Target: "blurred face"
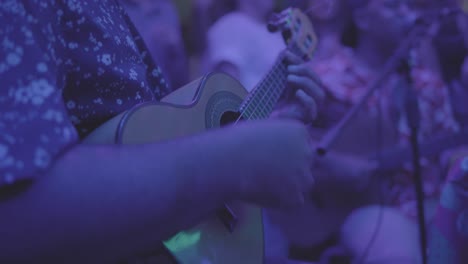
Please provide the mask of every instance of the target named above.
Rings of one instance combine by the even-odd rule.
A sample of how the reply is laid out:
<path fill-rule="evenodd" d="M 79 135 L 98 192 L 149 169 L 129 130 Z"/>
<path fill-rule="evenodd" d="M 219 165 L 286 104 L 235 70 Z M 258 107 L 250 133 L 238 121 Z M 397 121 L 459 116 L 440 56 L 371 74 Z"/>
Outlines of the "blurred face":
<path fill-rule="evenodd" d="M 459 26 L 464 37 L 464 44 L 468 51 L 468 13 L 464 15 L 459 17 Z M 468 90 L 468 56 L 466 56 L 462 68 L 461 77 L 464 85 Z M 467 9 L 468 7 L 468 1 L 466 1 Z"/>
<path fill-rule="evenodd" d="M 467 12 L 464 16 L 460 16 L 460 28 L 464 37 L 465 43 L 465 44 L 468 48 L 468 14 Z M 467 0 L 467 4 L 468 6 L 468 2 Z"/>
<path fill-rule="evenodd" d="M 251 4 L 257 9 L 262 12 L 268 13 L 272 12 L 274 5 L 274 1 L 272 0 L 250 0 Z"/>
<path fill-rule="evenodd" d="M 407 1 L 403 0 L 370 0 L 368 6 L 363 14 L 368 17 L 363 18 L 365 27 L 364 30 L 384 41 L 391 42 L 399 42 L 409 28 L 416 17 L 416 13 L 408 7 Z"/>
<path fill-rule="evenodd" d="M 337 17 L 341 8 L 341 6 L 345 3 L 341 0 L 313 0 L 309 1 L 309 7 L 308 7 L 310 11 L 309 13 L 312 17 L 314 19 L 321 21 L 326 21 L 331 20 Z"/>
<path fill-rule="evenodd" d="M 274 5 L 274 0 L 238 0 L 240 5 L 247 6 L 252 10 L 255 11 L 261 17 L 267 16 L 268 15 L 273 11 Z"/>
<path fill-rule="evenodd" d="M 464 63 L 462 67 L 462 81 L 464 86 L 468 89 L 468 55 L 465 59 Z"/>

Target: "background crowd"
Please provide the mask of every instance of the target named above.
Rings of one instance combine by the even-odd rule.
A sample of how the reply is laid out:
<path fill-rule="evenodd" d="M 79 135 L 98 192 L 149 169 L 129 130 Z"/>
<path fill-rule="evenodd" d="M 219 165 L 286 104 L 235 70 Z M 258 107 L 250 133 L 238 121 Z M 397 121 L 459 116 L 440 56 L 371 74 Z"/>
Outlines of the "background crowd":
<path fill-rule="evenodd" d="M 405 113 L 405 90 L 410 87 L 416 91 L 420 113 L 419 138 L 421 145 L 439 136 L 455 135 L 464 131 L 468 123 L 468 17 L 461 13 L 442 20 L 412 48 L 411 55 L 410 81 L 396 71 L 391 74 L 347 128 L 334 150 L 342 154 L 333 175 L 352 183 L 323 189 L 324 209 L 316 209 L 313 202 L 294 212 L 265 211 L 266 257 L 273 263 L 284 263 L 288 257 L 300 261 L 320 261 L 331 263 L 347 257 L 356 259 L 366 254 L 366 263 L 418 263 L 419 246 L 416 201 L 410 155 L 400 166 L 384 177 L 370 176 L 364 171 L 369 156 L 394 146 L 409 147 L 411 125 Z M 252 90 L 269 70 L 286 45 L 279 31 L 273 34 L 266 29 L 271 13 L 291 6 L 298 7 L 309 15 L 320 42 L 309 65 L 326 88 L 327 98 L 319 110 L 319 117 L 310 127 L 311 133 L 319 138 L 346 114 L 359 100 L 376 78 L 380 77 L 385 65 L 418 19 L 448 6 L 457 6 L 456 1 L 406 0 L 313 0 L 307 1 L 265 0 L 120 0 L 143 37 L 153 57 L 161 66 L 171 86 L 177 88 L 210 71 L 226 72 L 240 81 L 248 90 Z M 466 210 L 468 185 L 468 150 L 461 145 L 424 156 L 421 160 L 426 218 L 429 234 L 431 263 L 461 263 L 468 260 L 462 248 L 468 246 L 468 214 Z"/>

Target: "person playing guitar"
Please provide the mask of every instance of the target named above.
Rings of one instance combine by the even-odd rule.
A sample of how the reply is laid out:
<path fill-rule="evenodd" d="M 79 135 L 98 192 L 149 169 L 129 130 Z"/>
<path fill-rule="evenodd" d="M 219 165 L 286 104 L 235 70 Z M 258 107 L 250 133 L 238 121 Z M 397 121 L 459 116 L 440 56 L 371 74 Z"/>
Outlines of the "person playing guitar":
<path fill-rule="evenodd" d="M 318 102 L 323 95 L 307 65 L 293 52 L 287 51 L 284 57 L 288 64 L 285 81 L 293 96 L 275 109 L 276 117 L 261 121 L 255 120 L 162 141 L 127 145 L 104 144 L 113 142 L 85 143 L 90 134 L 107 121 L 141 103 L 160 101 L 172 91 L 165 82 L 162 71 L 151 59 L 143 42 L 121 7 L 113 0 L 47 0 L 4 1 L 0 5 L 0 19 L 4 25 L 0 30 L 2 40 L 0 74 L 3 85 L 0 91 L 0 182 L 2 198 L 0 205 L 0 263 L 114 263 L 150 251 L 162 241 L 198 221 L 210 212 L 230 201 L 240 200 L 261 206 L 284 208 L 299 207 L 314 184 L 314 173 L 311 168 L 312 151 L 308 133 L 301 121 L 307 122 L 316 115 Z M 146 122 L 162 133 L 170 124 L 180 124 L 179 120 L 168 120 L 167 124 Z"/>

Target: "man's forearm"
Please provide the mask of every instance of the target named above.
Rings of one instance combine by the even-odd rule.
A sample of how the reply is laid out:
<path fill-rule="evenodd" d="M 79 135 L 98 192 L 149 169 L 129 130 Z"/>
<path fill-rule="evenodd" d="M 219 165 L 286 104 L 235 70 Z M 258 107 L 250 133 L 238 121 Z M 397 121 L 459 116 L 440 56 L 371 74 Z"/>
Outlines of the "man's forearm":
<path fill-rule="evenodd" d="M 60 159 L 48 174 L 37 180 L 27 191 L 8 201 L 0 202 L 0 243 L 2 247 L 0 254 L 0 263 L 13 263 L 20 256 L 25 262 L 35 260 L 41 257 L 60 262 L 92 263 L 95 257 L 99 263 L 117 260 L 143 250 L 150 249 L 178 230 L 186 227 L 201 216 L 220 206 L 235 194 L 235 182 L 229 182 L 230 175 L 220 176 L 229 172 L 229 159 L 221 157 L 230 151 L 215 151 L 215 147 L 220 148 L 227 145 L 218 140 L 215 132 L 211 136 L 207 135 L 196 138 L 185 139 L 179 142 L 139 146 L 79 146 L 69 152 Z M 66 260 L 57 258 L 65 256 Z"/>

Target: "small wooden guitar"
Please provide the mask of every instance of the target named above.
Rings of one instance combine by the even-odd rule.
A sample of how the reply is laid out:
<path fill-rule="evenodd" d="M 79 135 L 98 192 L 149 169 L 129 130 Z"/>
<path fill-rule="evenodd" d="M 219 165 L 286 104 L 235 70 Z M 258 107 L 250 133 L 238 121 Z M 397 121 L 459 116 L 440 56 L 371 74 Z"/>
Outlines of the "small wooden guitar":
<path fill-rule="evenodd" d="M 283 58 L 281 55 L 272 68 L 250 95 L 241 84 L 226 74 L 211 73 L 177 90 L 166 97 L 160 102 L 150 102 L 139 105 L 117 116 L 100 127 L 87 137 L 85 143 L 135 144 L 162 141 L 199 133 L 208 129 L 215 128 L 238 121 L 265 118 L 269 116 L 285 88 L 287 72 Z M 263 230 L 261 208 L 241 203 L 232 203 L 220 209 L 211 216 L 207 216 L 205 221 L 197 224 L 192 229 L 182 231 L 163 243 L 179 263 L 207 263 L 214 264 L 263 263 Z M 298 9 L 287 9 L 278 15 L 272 25 L 280 30 L 290 50 L 305 60 L 309 60 L 316 46 L 317 39 L 308 17 Z"/>

